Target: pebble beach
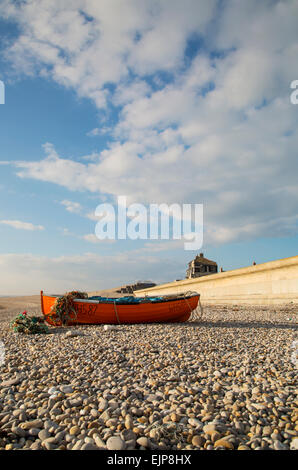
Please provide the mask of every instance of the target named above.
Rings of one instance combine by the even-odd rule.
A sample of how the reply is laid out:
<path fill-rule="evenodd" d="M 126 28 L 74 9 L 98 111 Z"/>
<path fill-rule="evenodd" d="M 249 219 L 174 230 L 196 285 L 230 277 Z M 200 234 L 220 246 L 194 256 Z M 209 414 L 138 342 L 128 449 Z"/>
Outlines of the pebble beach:
<path fill-rule="evenodd" d="M 0 376 L 0 450 L 138 450 L 298 450 L 297 363 L 295 350 L 297 309 L 293 304 L 282 306 L 267 306 L 205 305 L 202 319 L 180 324 L 119 325 L 107 331 L 103 325 L 51 328 L 48 335 L 26 335 L 15 333 L 9 328 L 9 321 L 22 310 L 5 303 L 0 310 L 0 340 L 4 346 Z M 31 314 L 40 314 L 38 304 L 33 301 L 27 311 Z"/>

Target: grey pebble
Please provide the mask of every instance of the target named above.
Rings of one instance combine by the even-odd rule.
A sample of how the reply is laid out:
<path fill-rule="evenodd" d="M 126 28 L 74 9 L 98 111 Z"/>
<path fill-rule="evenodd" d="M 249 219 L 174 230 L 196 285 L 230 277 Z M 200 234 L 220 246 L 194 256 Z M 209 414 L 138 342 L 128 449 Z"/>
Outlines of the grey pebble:
<path fill-rule="evenodd" d="M 108 450 L 124 450 L 126 446 L 124 441 L 118 436 L 112 436 L 108 438 L 106 444 Z"/>

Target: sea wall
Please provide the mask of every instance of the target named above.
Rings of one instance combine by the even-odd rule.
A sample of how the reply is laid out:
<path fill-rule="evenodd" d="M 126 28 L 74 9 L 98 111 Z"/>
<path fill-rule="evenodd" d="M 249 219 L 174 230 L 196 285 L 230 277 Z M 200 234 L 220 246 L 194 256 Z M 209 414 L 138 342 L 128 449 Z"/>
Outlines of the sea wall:
<path fill-rule="evenodd" d="M 162 295 L 193 291 L 200 293 L 202 303 L 215 304 L 240 304 L 263 305 L 292 303 L 298 303 L 298 256 L 294 256 L 261 264 L 206 276 L 194 279 L 188 279 L 162 284 L 152 288 L 135 291 L 135 296 L 154 295 Z"/>

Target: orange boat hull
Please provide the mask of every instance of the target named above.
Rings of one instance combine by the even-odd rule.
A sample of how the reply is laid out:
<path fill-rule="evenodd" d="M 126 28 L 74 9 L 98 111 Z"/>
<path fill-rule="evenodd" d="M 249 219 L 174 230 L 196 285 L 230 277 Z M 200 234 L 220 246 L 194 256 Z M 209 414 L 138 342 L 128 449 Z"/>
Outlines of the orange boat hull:
<path fill-rule="evenodd" d="M 193 310 L 197 307 L 199 299 L 199 294 L 195 296 L 163 302 L 150 302 L 135 304 L 125 305 L 110 303 L 100 303 L 96 301 L 78 300 L 74 301 L 76 316 L 73 321 L 69 322 L 69 325 L 86 324 L 123 324 L 173 322 L 184 322 L 188 320 Z M 58 325 L 49 317 L 51 310 L 55 303 L 56 297 L 44 295 L 41 291 L 41 308 L 47 322 L 52 325 Z"/>

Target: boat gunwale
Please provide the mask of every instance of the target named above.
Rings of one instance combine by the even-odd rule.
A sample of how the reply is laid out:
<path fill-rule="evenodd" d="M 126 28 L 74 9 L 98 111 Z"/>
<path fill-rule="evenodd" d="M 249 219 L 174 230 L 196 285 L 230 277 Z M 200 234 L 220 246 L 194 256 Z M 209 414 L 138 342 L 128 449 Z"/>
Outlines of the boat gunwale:
<path fill-rule="evenodd" d="M 142 304 L 148 304 L 150 303 L 155 304 L 169 302 L 181 301 L 182 300 L 188 299 L 199 296 L 201 295 L 198 293 L 191 293 L 193 294 L 186 295 L 183 297 L 179 296 L 181 297 L 160 300 L 158 301 L 151 301 L 150 299 L 134 303 L 117 302 L 117 306 L 118 305 L 136 306 Z M 111 299 L 117 300 L 121 299 L 121 297 L 117 297 L 115 298 L 109 298 L 112 300 L 107 301 L 103 301 L 91 299 L 78 299 L 74 298 L 73 301 L 76 302 L 82 303 L 103 304 L 112 304 L 112 306 L 115 302 Z M 57 295 L 49 295 L 42 293 L 42 297 L 58 298 L 63 296 Z M 138 298 L 137 296 L 136 299 Z M 146 298 L 145 296 L 144 299 Z"/>

